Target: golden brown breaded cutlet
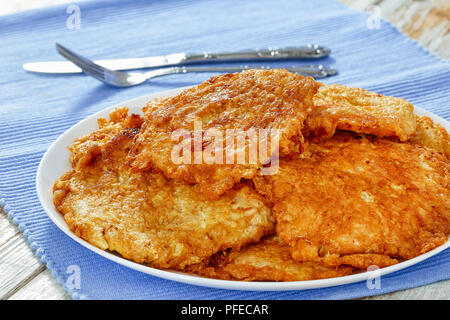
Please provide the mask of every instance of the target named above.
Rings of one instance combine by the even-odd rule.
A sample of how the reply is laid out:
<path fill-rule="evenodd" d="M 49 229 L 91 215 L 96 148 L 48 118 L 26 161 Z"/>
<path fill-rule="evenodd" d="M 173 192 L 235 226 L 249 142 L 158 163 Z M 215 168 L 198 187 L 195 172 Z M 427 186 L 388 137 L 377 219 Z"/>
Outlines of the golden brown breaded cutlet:
<path fill-rule="evenodd" d="M 214 77 L 175 96 L 149 102 L 144 109 L 144 117 L 128 113 L 128 108 L 119 108 L 112 112 L 109 120 L 100 118 L 98 130 L 76 140 L 69 149 L 72 168 L 54 183 L 53 193 L 55 206 L 76 235 L 101 249 L 117 252 L 125 258 L 157 268 L 177 270 L 217 279 L 251 281 L 300 281 L 344 276 L 372 265 L 383 267 L 420 255 L 445 243 L 450 233 L 450 143 L 447 131 L 427 117 L 414 115 L 412 104 L 403 99 L 385 96 L 362 89 L 322 84 L 282 69 L 270 70 L 253 70 Z M 265 129 L 278 131 L 279 148 L 262 154 L 259 147 L 253 151 L 248 140 L 238 149 L 235 144 L 216 146 L 218 137 L 208 133 L 211 128 L 226 138 L 230 129 L 241 131 Z M 207 163 L 204 157 L 199 164 L 190 152 L 197 147 L 206 152 L 212 145 L 225 163 Z M 180 138 L 201 137 L 200 145 L 191 144 L 183 151 L 178 150 Z M 264 175 L 269 162 L 280 157 L 275 174 Z M 191 162 L 176 163 L 173 157 L 187 151 Z M 250 161 L 250 152 L 259 151 L 257 162 Z M 246 163 L 238 162 L 243 152 Z"/>
<path fill-rule="evenodd" d="M 216 254 L 206 265 L 194 265 L 185 270 L 186 271 L 207 277 L 228 280 L 257 281 L 300 281 L 320 279 L 344 276 L 352 273 L 353 268 L 347 266 L 329 267 L 313 262 L 298 262 L 292 259 L 289 246 L 280 238 L 276 236 L 270 236 L 257 243 L 248 245 L 240 250 L 233 250 Z"/>
<path fill-rule="evenodd" d="M 426 252 L 446 242 L 450 229 L 450 163 L 443 154 L 426 147 L 344 132 L 337 132 L 331 139 L 312 143 L 301 159 L 280 161 L 279 174 L 253 178 L 257 189 L 274 203 L 274 213 L 277 223 L 277 234 L 291 246 L 294 259 L 298 261 L 316 261 L 335 266 L 345 264 L 364 269 L 371 265 L 382 267 L 394 264 L 400 259 L 410 259 Z"/>
<path fill-rule="evenodd" d="M 137 170 L 151 169 L 161 172 L 167 177 L 193 184 L 198 184 L 199 192 L 208 198 L 215 199 L 243 178 L 249 179 L 253 177 L 268 159 L 275 154 L 276 150 L 255 163 L 209 164 L 203 162 L 199 164 L 174 163 L 171 153 L 180 141 L 172 139 L 172 133 L 185 130 L 191 133 L 194 131 L 194 121 L 200 121 L 204 132 L 213 128 L 224 135 L 227 129 L 247 130 L 252 129 L 279 129 L 279 148 L 281 156 L 297 153 L 303 148 L 304 143 L 301 131 L 305 118 L 312 108 L 312 98 L 317 89 L 317 83 L 311 78 L 306 78 L 282 69 L 276 70 L 250 70 L 239 73 L 216 76 L 175 96 L 151 102 L 144 109 L 144 124 L 135 141 L 130 157 L 131 166 Z M 232 146 L 223 148 L 224 157 L 235 158 L 238 151 Z M 214 138 L 204 135 L 202 146 L 214 144 Z"/>
<path fill-rule="evenodd" d="M 133 172 L 126 163 L 125 158 L 139 129 L 124 127 L 116 135 L 106 138 L 99 154 L 96 147 L 88 149 L 90 137 L 96 137 L 106 127 L 116 125 L 114 119 L 117 113 L 112 113 L 110 122 L 102 120 L 105 126 L 94 133 L 75 142 L 72 151 L 82 157 L 84 152 L 95 152 L 95 155 L 85 155 L 89 162 L 75 162 L 73 169 L 61 177 L 54 185 L 54 202 L 56 207 L 63 215 L 72 232 L 94 245 L 104 250 L 116 251 L 126 258 L 139 263 L 145 263 L 154 267 L 180 269 L 191 264 L 198 263 L 221 250 L 229 248 L 239 248 L 251 242 L 257 241 L 263 236 L 274 231 L 274 223 L 270 208 L 265 204 L 265 200 L 255 192 L 251 184 L 239 183 L 215 201 L 206 201 L 198 195 L 193 186 L 171 180 L 158 173 L 142 172 Z M 131 117 L 124 117 L 123 124 L 128 123 Z"/>
<path fill-rule="evenodd" d="M 413 105 L 404 99 L 386 96 L 373 92 L 358 88 L 354 88 L 336 84 L 332 85 L 320 84 L 318 91 L 314 97 L 314 110 L 306 119 L 304 131 L 319 137 L 331 137 L 334 133 L 336 129 L 354 131 L 352 132 L 370 134 L 382 137 L 393 137 L 397 138 L 401 141 L 405 141 L 414 135 L 416 128 L 416 122 L 413 110 Z"/>
<path fill-rule="evenodd" d="M 450 143 L 449 136 L 446 130 L 442 126 L 438 124 L 433 122 L 429 117 L 423 116 L 416 116 L 417 129 L 415 134 L 409 141 L 413 143 L 431 148 L 443 153 L 450 159 Z"/>

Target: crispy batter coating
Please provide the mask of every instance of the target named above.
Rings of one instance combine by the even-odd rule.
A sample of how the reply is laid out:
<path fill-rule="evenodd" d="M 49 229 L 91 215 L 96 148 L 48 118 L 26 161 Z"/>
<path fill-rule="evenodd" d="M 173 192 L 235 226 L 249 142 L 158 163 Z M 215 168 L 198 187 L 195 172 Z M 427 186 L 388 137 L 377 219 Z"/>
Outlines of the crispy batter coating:
<path fill-rule="evenodd" d="M 250 70 L 240 73 L 216 76 L 195 87 L 186 90 L 176 96 L 151 102 L 145 108 L 145 122 L 130 155 L 132 168 L 139 170 L 151 169 L 160 171 L 167 177 L 193 184 L 198 184 L 199 192 L 213 200 L 243 178 L 251 179 L 276 151 L 270 152 L 254 164 L 247 160 L 243 163 L 237 163 L 236 155 L 243 150 L 223 143 L 223 159 L 229 158 L 234 159 L 233 163 L 216 164 L 196 163 L 192 160 L 191 164 L 182 163 L 178 164 L 174 163 L 171 152 L 180 141 L 178 139 L 172 140 L 174 132 L 185 130 L 193 134 L 195 120 L 202 123 L 203 137 L 202 148 L 214 144 L 216 138 L 203 134 L 212 127 L 225 137 L 227 129 L 247 130 L 252 129 L 279 129 L 279 148 L 281 156 L 296 153 L 303 148 L 304 143 L 301 131 L 305 118 L 312 108 L 312 98 L 317 89 L 317 83 L 311 78 L 306 78 L 282 69 L 277 70 Z M 247 159 L 249 145 L 244 148 Z"/>
<path fill-rule="evenodd" d="M 413 105 L 404 99 L 386 96 L 373 92 L 358 88 L 353 88 L 335 84 L 331 85 L 321 84 L 317 93 L 314 97 L 314 110 L 307 118 L 304 131 L 309 132 L 318 137 L 331 137 L 334 133 L 336 129 L 345 130 L 361 133 L 370 134 L 383 137 L 395 137 L 402 141 L 406 141 L 415 133 L 416 127 L 415 117 L 413 111 Z"/>
<path fill-rule="evenodd" d="M 280 162 L 279 174 L 253 178 L 257 190 L 274 202 L 274 212 L 277 223 L 277 234 L 292 246 L 293 257 L 298 261 L 320 261 L 328 265 L 348 264 L 365 270 L 371 264 L 383 267 L 396 263 L 398 259 L 410 259 L 426 252 L 446 242 L 450 229 L 450 163 L 443 154 L 428 148 L 408 143 L 400 143 L 370 136 L 366 137 L 344 132 L 338 132 L 329 140 L 311 143 L 308 151 L 302 154 L 302 159 Z"/>
<path fill-rule="evenodd" d="M 195 265 L 188 268 L 187 271 L 211 278 L 216 278 L 226 280 L 261 281 L 300 281 L 320 279 L 344 276 L 352 273 L 353 268 L 346 266 L 334 267 L 330 267 L 314 262 L 298 262 L 292 259 L 290 249 L 290 247 L 277 236 L 270 236 L 255 244 L 252 244 L 240 250 L 232 250 L 228 252 L 219 253 L 212 258 L 210 262 L 205 265 Z"/>
<path fill-rule="evenodd" d="M 229 248 L 237 248 L 258 240 L 263 236 L 274 231 L 274 223 L 270 208 L 265 204 L 265 200 L 255 192 L 251 184 L 239 183 L 215 201 L 204 201 L 196 192 L 195 187 L 165 178 L 162 174 L 146 172 L 133 172 L 125 162 L 126 155 L 139 128 L 124 128 L 102 145 L 101 153 L 97 155 L 96 147 L 92 149 L 81 147 L 80 141 L 89 142 L 88 136 L 76 142 L 72 149 L 80 154 L 85 150 L 96 153 L 86 157 L 91 162 L 76 163 L 72 170 L 63 175 L 54 185 L 54 202 L 56 207 L 63 215 L 71 230 L 78 236 L 104 250 L 116 251 L 126 258 L 160 268 L 170 268 L 181 269 L 188 265 L 200 262 L 219 251 Z M 96 137 L 102 134 L 103 127 L 89 137 Z M 115 125 L 113 118 L 110 122 L 104 121 L 106 127 Z M 124 123 L 128 121 L 126 116 Z"/>
<path fill-rule="evenodd" d="M 450 159 L 450 142 L 448 134 L 446 130 L 442 126 L 438 124 L 433 122 L 429 117 L 423 116 L 416 116 L 417 127 L 415 136 L 414 136 L 409 140 L 413 143 L 432 148 L 444 154 Z"/>
<path fill-rule="evenodd" d="M 128 115 L 128 109 L 124 107 L 111 112 L 109 121 L 104 118 L 100 118 L 97 120 L 99 129 L 90 134 L 75 140 L 73 145 L 69 149 L 71 152 L 70 162 L 75 169 L 81 168 L 93 160 L 96 156 L 100 155 L 109 141 L 125 128 L 139 128 L 142 124 L 142 120 L 140 116 L 135 114 Z"/>

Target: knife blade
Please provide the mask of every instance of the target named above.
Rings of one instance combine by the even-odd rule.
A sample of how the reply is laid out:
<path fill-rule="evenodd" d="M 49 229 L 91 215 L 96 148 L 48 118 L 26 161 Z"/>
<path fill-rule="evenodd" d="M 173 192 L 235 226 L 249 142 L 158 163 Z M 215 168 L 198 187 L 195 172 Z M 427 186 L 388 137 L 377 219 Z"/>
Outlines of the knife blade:
<path fill-rule="evenodd" d="M 180 53 L 176 53 L 162 56 L 158 56 L 138 58 L 114 59 L 104 60 L 94 60 L 95 63 L 112 70 L 123 70 L 140 69 L 171 66 L 195 63 L 219 62 L 224 61 L 267 60 L 323 58 L 331 53 L 330 49 L 322 46 L 311 44 L 298 47 L 258 49 L 235 52 L 212 53 L 206 52 L 198 54 Z M 46 62 L 33 62 L 23 64 L 23 68 L 27 71 L 41 73 L 59 74 L 76 73 L 82 73 L 81 69 L 69 61 L 48 61 Z"/>

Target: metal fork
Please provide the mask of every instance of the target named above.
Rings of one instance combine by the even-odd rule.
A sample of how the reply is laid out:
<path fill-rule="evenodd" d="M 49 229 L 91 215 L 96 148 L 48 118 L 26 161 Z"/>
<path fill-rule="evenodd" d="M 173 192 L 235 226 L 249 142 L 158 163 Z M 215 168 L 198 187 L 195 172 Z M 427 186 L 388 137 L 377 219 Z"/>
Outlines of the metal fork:
<path fill-rule="evenodd" d="M 75 64 L 87 74 L 100 81 L 112 86 L 119 87 L 126 87 L 135 86 L 145 82 L 150 79 L 166 75 L 175 74 L 195 72 L 195 73 L 204 72 L 238 72 L 250 69 L 272 69 L 268 66 L 256 67 L 245 66 L 231 67 L 199 67 L 191 66 L 173 67 L 156 69 L 146 72 L 128 72 L 116 71 L 105 68 L 57 43 L 56 48 L 61 55 Z M 321 78 L 334 75 L 338 72 L 334 68 L 326 67 L 320 65 L 312 66 L 292 67 L 283 68 L 289 71 L 307 76 L 311 76 L 315 78 Z"/>

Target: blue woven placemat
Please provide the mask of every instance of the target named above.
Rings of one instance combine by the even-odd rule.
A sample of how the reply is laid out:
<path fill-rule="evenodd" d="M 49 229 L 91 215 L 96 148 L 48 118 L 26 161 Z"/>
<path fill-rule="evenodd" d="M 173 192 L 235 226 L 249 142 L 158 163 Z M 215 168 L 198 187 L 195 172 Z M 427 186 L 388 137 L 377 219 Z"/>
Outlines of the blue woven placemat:
<path fill-rule="evenodd" d="M 0 179 L 1 205 L 25 235 L 39 258 L 46 263 L 53 275 L 73 297 L 95 299 L 340 299 L 374 295 L 427 284 L 450 277 L 450 249 L 413 267 L 382 277 L 380 289 L 369 290 L 364 282 L 324 289 L 282 292 L 253 292 L 218 290 L 187 285 L 160 279 L 125 268 L 91 252 L 64 235 L 47 217 L 37 199 L 34 183 L 37 166 L 47 147 L 65 130 L 80 120 L 101 109 L 128 99 L 150 93 L 199 83 L 214 74 L 189 74 L 164 77 L 137 87 L 126 89 L 116 89 L 105 86 L 83 75 L 60 76 L 28 74 L 21 67 L 23 62 L 59 59 L 53 45 L 57 41 L 91 58 L 115 58 L 166 54 L 176 52 L 223 51 L 274 46 L 294 46 L 312 42 L 333 48 L 332 56 L 319 62 L 335 66 L 340 71 L 339 75 L 325 81 L 361 87 L 389 95 L 402 97 L 449 120 L 450 116 L 450 64 L 439 60 L 382 20 L 379 28 L 367 22 L 369 15 L 351 10 L 336 1 L 327 0 L 313 1 L 231 1 L 213 2 L 201 0 L 187 1 L 138 1 L 80 2 L 80 30 L 70 17 L 72 11 L 63 6 L 0 17 L 0 144 Z M 67 267 L 76 264 L 81 270 L 81 289 L 68 289 L 66 282 L 68 276 Z M 290 65 L 309 63 L 313 61 L 289 62 Z M 284 66 L 286 62 L 276 62 L 273 67 Z"/>

